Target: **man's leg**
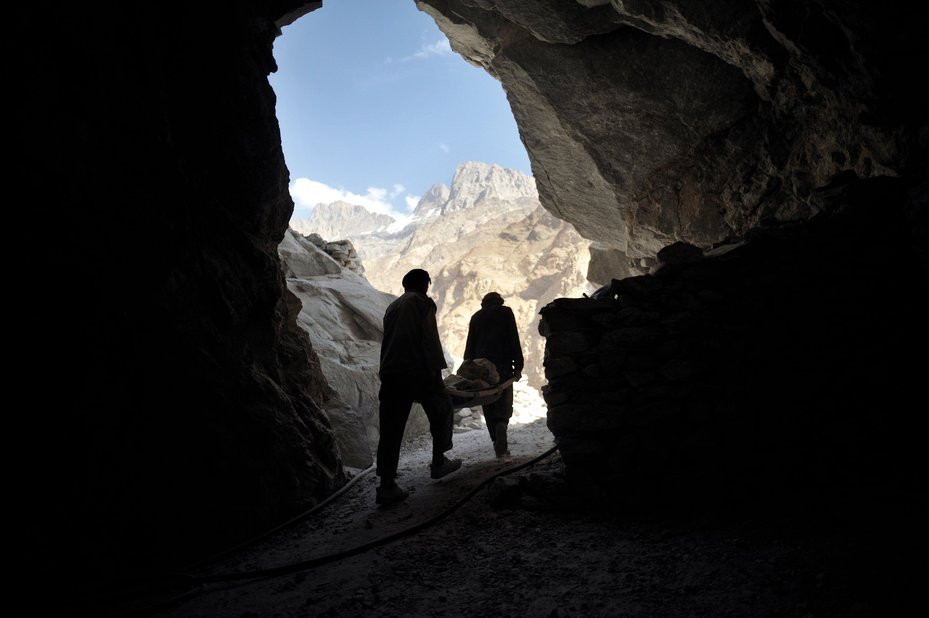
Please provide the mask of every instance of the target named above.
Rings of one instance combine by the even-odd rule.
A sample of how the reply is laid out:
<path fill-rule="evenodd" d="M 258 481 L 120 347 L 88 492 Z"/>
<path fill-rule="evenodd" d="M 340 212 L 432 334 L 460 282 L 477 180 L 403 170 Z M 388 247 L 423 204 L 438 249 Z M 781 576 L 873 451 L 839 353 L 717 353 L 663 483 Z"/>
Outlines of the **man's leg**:
<path fill-rule="evenodd" d="M 382 383 L 379 395 L 379 438 L 376 457 L 376 473 L 380 478 L 380 486 L 377 493 L 377 499 L 379 503 L 400 501 L 407 496 L 395 484 L 403 435 L 413 401 L 412 395 L 403 385 L 387 381 Z"/>
<path fill-rule="evenodd" d="M 507 429 L 508 431 L 508 420 L 496 422 L 494 446 L 495 455 L 499 458 L 509 455 Z"/>
<path fill-rule="evenodd" d="M 494 442 L 495 438 L 495 428 L 496 420 L 492 414 L 493 410 L 487 404 L 482 407 L 482 413 L 491 442 Z"/>
<path fill-rule="evenodd" d="M 485 421 L 491 436 L 496 457 L 503 457 L 509 454 L 507 430 L 509 421 L 512 415 L 513 405 L 513 391 L 512 386 L 504 390 L 496 401 L 484 406 Z"/>
<path fill-rule="evenodd" d="M 433 442 L 433 454 L 441 459 L 443 453 L 451 449 L 453 445 L 452 441 L 454 418 L 454 411 L 450 397 L 444 393 L 420 393 L 417 399 L 421 404 L 429 422 L 430 430 Z"/>
<path fill-rule="evenodd" d="M 421 393 L 418 400 L 421 404 L 429 422 L 433 445 L 433 453 L 431 466 L 432 478 L 440 478 L 460 467 L 461 461 L 457 459 L 449 459 L 445 457 L 444 453 L 452 448 L 453 444 L 452 440 L 454 417 L 454 411 L 450 397 L 444 393 L 430 393 Z"/>

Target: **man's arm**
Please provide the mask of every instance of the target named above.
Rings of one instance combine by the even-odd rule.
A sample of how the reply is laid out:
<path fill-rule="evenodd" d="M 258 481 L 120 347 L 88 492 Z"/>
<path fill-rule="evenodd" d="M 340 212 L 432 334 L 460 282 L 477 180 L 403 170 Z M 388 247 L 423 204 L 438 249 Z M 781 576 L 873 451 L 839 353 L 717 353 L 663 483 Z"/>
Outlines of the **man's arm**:
<path fill-rule="evenodd" d="M 514 370 L 517 375 L 521 373 L 524 366 L 524 358 L 519 337 L 518 329 L 513 312 L 510 309 L 508 317 L 510 336 L 510 354 L 512 358 Z"/>
<path fill-rule="evenodd" d="M 474 351 L 476 335 L 476 330 L 474 322 L 474 316 L 470 319 L 463 360 L 472 360 L 474 357 Z"/>
<path fill-rule="evenodd" d="M 438 332 L 435 310 L 427 310 L 423 318 L 423 339 L 422 343 L 425 362 L 427 370 L 441 372 L 447 365 Z"/>
<path fill-rule="evenodd" d="M 436 392 L 442 392 L 446 389 L 442 376 L 442 371 L 447 365 L 438 332 L 435 305 L 431 302 L 423 318 L 422 343 L 424 360 L 426 364 L 427 379 Z"/>

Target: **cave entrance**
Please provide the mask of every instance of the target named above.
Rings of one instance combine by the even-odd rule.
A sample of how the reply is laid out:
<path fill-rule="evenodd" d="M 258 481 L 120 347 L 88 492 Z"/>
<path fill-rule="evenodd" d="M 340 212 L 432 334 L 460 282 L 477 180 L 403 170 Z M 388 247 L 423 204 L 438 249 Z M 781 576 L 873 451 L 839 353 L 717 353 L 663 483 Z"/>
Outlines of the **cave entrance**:
<path fill-rule="evenodd" d="M 277 96 L 277 115 L 295 203 L 294 219 L 306 218 L 317 204 L 342 200 L 394 218 L 398 227 L 408 222 L 418 202 L 434 184 L 449 182 L 458 164 L 470 161 L 485 162 L 531 175 L 529 160 L 501 84 L 481 68 L 471 65 L 454 52 L 431 16 L 418 10 L 413 1 L 388 3 L 378 0 L 357 0 L 350 3 L 329 3 L 283 28 L 272 49 L 279 69 L 268 78 Z"/>
<path fill-rule="evenodd" d="M 549 257 L 559 223 L 541 208 L 527 155 L 502 85 L 484 69 L 471 65 L 456 53 L 431 16 L 418 10 L 413 0 L 403 3 L 363 0 L 358 2 L 327 4 L 285 27 L 273 46 L 278 69 L 269 79 L 277 95 L 277 113 L 295 207 L 290 228 L 301 235 L 318 234 L 319 247 L 329 252 L 375 288 L 376 301 L 353 302 L 363 296 L 308 283 L 290 284 L 304 304 L 303 320 L 332 384 L 352 406 L 376 406 L 376 391 L 364 379 L 375 382 L 382 312 L 387 297 L 401 294 L 400 278 L 410 268 L 426 268 L 434 280 L 429 294 L 437 301 L 440 333 L 452 370 L 461 365 L 469 320 L 488 291 L 501 291 L 516 314 L 526 359 L 526 376 L 517 387 L 517 403 L 543 417 L 544 404 L 537 389 L 545 382 L 542 364 L 544 341 L 538 334 L 538 311 L 558 295 L 579 296 L 586 288 L 587 241 L 574 234 L 578 259 L 553 266 Z M 567 285 L 552 285 L 564 269 Z"/>

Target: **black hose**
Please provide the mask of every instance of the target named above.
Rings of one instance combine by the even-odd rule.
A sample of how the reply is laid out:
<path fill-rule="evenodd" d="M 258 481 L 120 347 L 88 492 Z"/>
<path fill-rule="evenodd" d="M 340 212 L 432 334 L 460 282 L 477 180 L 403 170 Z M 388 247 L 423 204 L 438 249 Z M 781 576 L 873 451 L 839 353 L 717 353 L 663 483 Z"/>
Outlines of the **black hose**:
<path fill-rule="evenodd" d="M 186 565 L 175 572 L 155 574 L 122 580 L 106 587 L 116 589 L 115 593 L 109 593 L 107 603 L 111 608 L 110 615 L 132 615 L 183 601 L 201 592 L 204 585 L 185 572 L 203 565 L 208 564 L 253 545 L 269 536 L 310 516 L 340 497 L 362 478 L 375 469 L 376 465 L 372 464 L 347 482 L 341 488 L 313 507 L 243 542 Z M 168 597 L 158 602 L 131 609 L 125 606 L 132 603 L 133 599 L 141 596 L 154 597 Z M 101 591 L 91 597 L 106 595 Z"/>
<path fill-rule="evenodd" d="M 416 525 L 347 550 L 280 566 L 256 570 L 196 576 L 181 572 L 164 575 L 147 581 L 147 590 L 150 594 L 153 588 L 184 587 L 183 591 L 158 601 L 152 602 L 143 607 L 135 607 L 131 611 L 125 607 L 116 615 L 135 615 L 182 602 L 204 591 L 207 584 L 263 579 L 297 572 L 359 554 L 422 530 L 440 521 L 459 508 L 495 479 L 519 471 L 535 464 L 559 450 L 557 445 L 529 461 L 501 471 L 487 478 L 450 506 L 435 516 Z M 341 489 L 313 508 L 244 543 L 223 551 L 218 555 L 226 555 L 252 544 L 287 526 L 296 522 L 318 510 L 342 494 L 356 481 L 374 468 L 374 465 L 355 477 Z"/>
<path fill-rule="evenodd" d="M 272 577 L 296 572 L 361 553 L 419 531 L 442 520 L 469 500 L 479 491 L 496 478 L 510 474 L 530 466 L 554 453 L 558 448 L 557 444 L 544 453 L 529 461 L 509 469 L 504 470 L 487 478 L 452 505 L 437 515 L 425 521 L 400 531 L 350 549 L 290 564 L 259 570 L 198 576 L 191 576 L 192 580 L 198 583 L 212 583 Z"/>
<path fill-rule="evenodd" d="M 362 477 L 375 470 L 377 465 L 373 464 L 351 479 L 338 490 L 316 505 L 309 509 L 256 536 L 234 546 L 221 551 L 208 557 L 182 567 L 181 571 L 189 570 L 207 564 L 214 562 L 221 558 L 242 550 L 268 537 L 273 534 L 302 520 L 315 513 L 342 495 Z"/>

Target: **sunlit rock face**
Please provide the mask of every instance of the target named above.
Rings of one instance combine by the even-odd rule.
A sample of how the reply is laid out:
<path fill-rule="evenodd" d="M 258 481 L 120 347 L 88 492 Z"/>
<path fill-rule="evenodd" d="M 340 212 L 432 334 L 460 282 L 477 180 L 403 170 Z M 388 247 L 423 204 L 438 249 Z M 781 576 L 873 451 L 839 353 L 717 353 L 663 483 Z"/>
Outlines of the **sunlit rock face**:
<path fill-rule="evenodd" d="M 314 233 L 304 236 L 289 228 L 279 248 L 288 289 L 301 303 L 296 323 L 306 332 L 320 361 L 322 372 L 334 395 L 326 399 L 324 409 L 331 423 L 343 465 L 364 469 L 373 464 L 380 432 L 378 414 L 380 381 L 378 375 L 383 328 L 383 317 L 388 306 L 397 296 L 376 290 L 354 266 L 355 260 L 345 261 L 342 256 L 355 253 L 351 241 L 324 241 Z M 413 405 L 404 436 L 405 443 L 429 433 L 428 420 L 419 403 Z M 343 221 L 356 230 L 352 217 Z M 368 218 L 368 212 L 356 212 L 362 220 Z"/>
<path fill-rule="evenodd" d="M 430 272 L 433 282 L 429 292 L 437 304 L 439 329 L 451 369 L 460 364 L 463 358 L 470 317 L 479 309 L 481 300 L 487 292 L 498 291 L 514 312 L 526 363 L 524 372 L 529 386 L 537 388 L 544 383 L 542 360 L 545 342 L 538 334 L 539 310 L 554 298 L 578 297 L 595 289 L 586 279 L 589 243 L 571 226 L 541 208 L 533 179 L 519 171 L 479 162 L 468 162 L 458 166 L 449 187 L 440 182 L 425 195 L 415 209 L 412 223 L 389 245 L 384 238 L 358 237 L 357 244 L 365 266 L 365 276 L 378 289 L 399 294 L 402 276 L 412 268 L 423 268 Z M 373 239 L 374 255 L 368 255 L 369 238 Z"/>
<path fill-rule="evenodd" d="M 339 395 L 325 408 L 332 423 L 343 461 L 348 466 L 366 468 L 372 464 L 379 432 L 377 415 L 379 382 L 377 376 L 381 341 L 383 337 L 382 317 L 393 296 L 377 291 L 359 274 L 341 264 L 323 249 L 335 243 L 315 242 L 289 229 L 279 248 L 289 289 L 302 303 L 296 322 L 306 331 L 317 354 L 328 383 Z"/>
<path fill-rule="evenodd" d="M 773 2 L 660 2 L 580 0 L 576 2 L 505 0 L 417 0 L 417 7 L 434 17 L 455 51 L 498 78 L 508 94 L 545 208 L 574 225 L 582 236 L 634 259 L 652 258 L 662 246 L 681 239 L 705 249 L 729 236 L 739 236 L 765 218 L 787 221 L 806 218 L 823 208 L 817 192 L 838 177 L 896 176 L 915 163 L 916 128 L 926 106 L 925 95 L 914 95 L 905 59 L 927 57 L 920 24 L 904 9 L 881 5 Z"/>

